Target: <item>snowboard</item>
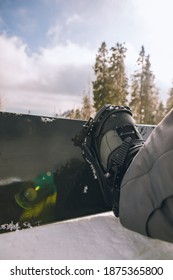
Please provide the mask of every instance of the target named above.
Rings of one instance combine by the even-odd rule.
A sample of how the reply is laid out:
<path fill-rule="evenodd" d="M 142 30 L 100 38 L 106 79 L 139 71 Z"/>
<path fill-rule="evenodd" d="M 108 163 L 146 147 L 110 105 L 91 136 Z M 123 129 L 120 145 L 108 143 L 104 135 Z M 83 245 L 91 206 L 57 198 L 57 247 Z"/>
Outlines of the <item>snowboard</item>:
<path fill-rule="evenodd" d="M 0 112 L 0 233 L 56 222 L 104 212 L 112 210 L 105 203 L 101 193 L 98 181 L 94 178 L 90 169 L 86 164 L 83 158 L 79 147 L 74 146 L 72 139 L 80 132 L 85 121 L 48 117 Z M 154 126 L 145 125 L 147 126 L 137 125 L 140 132 L 144 139 L 148 137 L 154 128 Z"/>

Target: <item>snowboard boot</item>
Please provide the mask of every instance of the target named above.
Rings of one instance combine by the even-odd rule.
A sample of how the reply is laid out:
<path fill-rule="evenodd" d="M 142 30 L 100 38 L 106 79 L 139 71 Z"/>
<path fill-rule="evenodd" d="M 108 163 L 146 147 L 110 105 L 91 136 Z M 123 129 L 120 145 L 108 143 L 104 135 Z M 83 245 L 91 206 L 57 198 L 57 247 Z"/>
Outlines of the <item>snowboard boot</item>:
<path fill-rule="evenodd" d="M 81 147 L 83 156 L 85 160 L 91 169 L 95 179 L 99 180 L 99 184 L 105 201 L 109 207 L 111 207 L 114 213 L 118 218 L 119 214 L 119 207 L 120 185 L 125 173 L 132 161 L 134 157 L 138 152 L 142 146 L 144 142 L 135 125 L 130 108 L 126 106 L 113 106 L 108 104 L 98 111 L 94 119 L 90 118 L 85 124 L 81 132 L 73 140 L 75 145 Z"/>

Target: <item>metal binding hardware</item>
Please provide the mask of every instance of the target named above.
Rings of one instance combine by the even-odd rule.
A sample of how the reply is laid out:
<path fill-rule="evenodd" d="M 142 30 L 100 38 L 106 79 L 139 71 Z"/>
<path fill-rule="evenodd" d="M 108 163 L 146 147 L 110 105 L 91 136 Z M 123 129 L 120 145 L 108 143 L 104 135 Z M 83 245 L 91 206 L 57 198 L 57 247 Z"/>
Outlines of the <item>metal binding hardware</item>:
<path fill-rule="evenodd" d="M 90 132 L 93 130 L 94 124 L 93 118 L 90 117 L 88 121 L 83 125 L 83 127 L 86 131 L 86 135 L 90 135 Z"/>

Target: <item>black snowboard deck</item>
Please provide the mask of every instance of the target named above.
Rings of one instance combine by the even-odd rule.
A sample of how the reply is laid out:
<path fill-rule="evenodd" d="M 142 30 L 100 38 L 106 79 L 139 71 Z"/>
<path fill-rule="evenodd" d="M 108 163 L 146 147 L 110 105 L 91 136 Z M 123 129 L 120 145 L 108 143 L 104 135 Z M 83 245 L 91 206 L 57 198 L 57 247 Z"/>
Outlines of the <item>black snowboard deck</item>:
<path fill-rule="evenodd" d="M 98 183 L 93 177 L 90 170 L 84 161 L 81 155 L 81 150 L 73 145 L 72 139 L 82 128 L 84 121 L 46 117 L 0 112 L 0 233 L 11 231 L 17 229 L 26 228 L 33 226 L 60 221 L 103 212 L 111 210 L 105 203 L 102 197 Z M 146 139 L 155 126 L 138 126 L 138 128 L 144 138 Z"/>

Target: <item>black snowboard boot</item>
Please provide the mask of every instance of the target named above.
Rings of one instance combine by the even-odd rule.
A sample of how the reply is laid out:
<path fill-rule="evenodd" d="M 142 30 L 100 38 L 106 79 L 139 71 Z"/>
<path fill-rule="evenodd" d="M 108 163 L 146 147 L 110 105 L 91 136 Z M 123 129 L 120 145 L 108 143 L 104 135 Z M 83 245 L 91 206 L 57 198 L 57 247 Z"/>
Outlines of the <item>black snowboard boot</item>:
<path fill-rule="evenodd" d="M 79 135 L 74 138 L 73 140 L 76 145 L 81 147 L 84 158 L 91 168 L 94 178 L 99 180 L 101 190 L 106 203 L 113 209 L 114 213 L 118 218 L 119 214 L 119 207 L 120 185 L 126 171 L 133 159 L 143 144 L 143 140 L 135 125 L 130 108 L 126 106 L 119 106 L 105 105 L 96 115 L 94 119 L 90 118 L 83 128 Z"/>

